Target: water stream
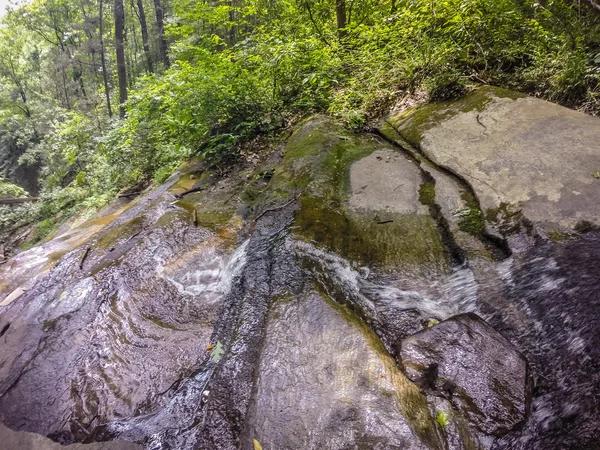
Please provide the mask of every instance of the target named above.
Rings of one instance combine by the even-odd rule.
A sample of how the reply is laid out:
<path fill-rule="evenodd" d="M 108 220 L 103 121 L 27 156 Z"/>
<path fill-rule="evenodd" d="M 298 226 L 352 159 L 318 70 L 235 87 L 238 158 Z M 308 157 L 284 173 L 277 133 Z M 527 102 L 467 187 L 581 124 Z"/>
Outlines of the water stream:
<path fill-rule="evenodd" d="M 438 448 L 546 449 L 600 449 L 600 335 L 597 331 L 600 303 L 598 292 L 600 233 L 588 233 L 579 239 L 557 242 L 531 237 L 505 260 L 472 256 L 453 264 L 416 271 L 401 267 L 390 271 L 353 260 L 297 235 L 294 224 L 298 201 L 263 216 L 250 226 L 227 233 L 195 225 L 188 212 L 174 204 L 168 185 L 139 200 L 102 231 L 95 230 L 84 246 L 72 245 L 48 272 L 44 264 L 62 240 L 32 249 L 13 260 L 14 268 L 37 269 L 26 289 L 0 309 L 0 420 L 14 429 L 38 432 L 64 443 L 116 439 L 135 441 L 147 449 L 251 449 L 257 441 L 266 449 L 415 449 Z M 471 428 L 460 439 L 436 425 L 435 414 L 443 399 L 427 400 L 418 387 L 404 376 L 399 359 L 400 343 L 404 338 L 460 313 L 477 312 L 526 356 L 535 386 L 529 419 L 504 436 L 489 436 Z M 12 281 L 7 277 L 4 294 L 9 295 L 25 272 L 16 271 Z M 215 356 L 214 349 L 220 345 L 224 352 Z"/>

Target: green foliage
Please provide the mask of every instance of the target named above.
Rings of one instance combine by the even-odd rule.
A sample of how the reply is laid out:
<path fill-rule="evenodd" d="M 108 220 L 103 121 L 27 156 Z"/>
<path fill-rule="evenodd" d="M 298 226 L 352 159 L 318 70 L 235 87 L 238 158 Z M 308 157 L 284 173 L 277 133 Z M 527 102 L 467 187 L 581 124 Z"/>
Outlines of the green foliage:
<path fill-rule="evenodd" d="M 225 54 L 214 55 L 207 51 L 196 51 L 195 61 L 178 61 L 161 77 L 149 77 L 142 80 L 137 90 L 130 98 L 127 109 L 127 117 L 117 133 L 121 143 L 112 143 L 120 154 L 125 156 L 144 172 L 164 171 L 166 167 L 171 171 L 186 158 L 197 153 L 211 161 L 218 161 L 227 156 L 227 152 L 239 139 L 252 134 L 259 125 L 260 118 L 269 110 L 271 99 L 265 82 L 247 69 L 241 61 L 233 61 Z"/>
<path fill-rule="evenodd" d="M 448 414 L 440 410 L 439 409 L 438 414 L 436 420 L 439 425 L 444 428 L 450 423 L 450 414 Z"/>
<path fill-rule="evenodd" d="M 24 197 L 28 195 L 27 191 L 20 187 L 9 182 L 2 178 L 0 178 L 0 198 L 20 197 Z"/>
<path fill-rule="evenodd" d="M 222 358 L 224 354 L 224 349 L 222 344 L 219 340 L 216 345 L 212 351 L 211 352 L 210 357 L 213 362 L 219 362 Z"/>

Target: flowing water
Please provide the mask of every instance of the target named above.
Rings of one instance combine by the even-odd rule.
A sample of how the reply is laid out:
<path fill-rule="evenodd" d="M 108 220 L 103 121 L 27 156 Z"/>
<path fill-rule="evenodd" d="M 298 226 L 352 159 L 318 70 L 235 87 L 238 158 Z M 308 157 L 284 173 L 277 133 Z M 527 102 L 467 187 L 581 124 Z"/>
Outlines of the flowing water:
<path fill-rule="evenodd" d="M 425 271 L 386 270 L 352 261 L 294 233 L 295 203 L 260 218 L 249 230 L 230 224 L 230 234 L 195 226 L 188 212 L 174 204 L 168 184 L 131 205 L 99 233 L 95 228 L 87 245 L 73 244 L 48 272 L 48 260 L 62 239 L 21 254 L 4 273 L 7 296 L 29 276 L 31 281 L 0 310 L 0 420 L 12 428 L 45 434 L 60 442 L 124 439 L 137 442 L 147 449 L 220 449 L 251 448 L 258 442 L 266 449 L 403 449 L 458 448 L 448 436 L 441 438 L 428 404 L 417 386 L 405 377 L 398 362 L 400 340 L 446 318 L 465 312 L 476 312 L 507 337 L 527 357 L 535 384 L 530 416 L 522 426 L 499 438 L 473 433 L 479 443 L 469 448 L 516 449 L 600 449 L 600 334 L 596 327 L 600 311 L 600 235 L 593 233 L 563 243 L 531 238 L 506 259 L 473 258 Z"/>

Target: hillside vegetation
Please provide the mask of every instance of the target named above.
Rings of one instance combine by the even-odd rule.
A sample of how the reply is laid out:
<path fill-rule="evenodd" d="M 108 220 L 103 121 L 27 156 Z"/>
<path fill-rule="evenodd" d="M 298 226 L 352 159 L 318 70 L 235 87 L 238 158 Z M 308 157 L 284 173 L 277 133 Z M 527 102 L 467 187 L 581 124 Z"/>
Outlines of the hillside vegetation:
<path fill-rule="evenodd" d="M 36 0 L 6 12 L 0 24 L 0 171 L 2 195 L 39 195 L 40 201 L 19 206 L 0 206 L 0 229 L 13 232 L 26 224 L 39 224 L 29 240 L 38 241 L 75 213 L 90 214 L 125 188 L 135 189 L 167 178 L 182 161 L 198 155 L 211 165 L 229 164 L 256 136 L 277 132 L 307 114 L 323 111 L 359 130 L 408 95 L 426 93 L 433 102 L 463 95 L 471 84 L 482 83 L 511 88 L 594 114 L 599 110 L 600 42 L 600 7 L 592 0 L 531 1 L 527 0 L 243 0 L 216 1 L 188 0 L 113 0 Z"/>

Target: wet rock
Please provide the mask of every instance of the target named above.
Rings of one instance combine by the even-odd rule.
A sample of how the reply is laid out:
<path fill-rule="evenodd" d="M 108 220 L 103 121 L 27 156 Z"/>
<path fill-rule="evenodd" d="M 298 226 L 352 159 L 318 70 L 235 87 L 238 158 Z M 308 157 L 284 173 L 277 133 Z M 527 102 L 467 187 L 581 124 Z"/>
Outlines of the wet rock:
<path fill-rule="evenodd" d="M 427 208 L 419 202 L 419 188 L 422 182 L 421 174 L 418 167 L 398 151 L 383 148 L 376 151 L 353 164 L 350 169 L 351 194 L 349 200 L 350 208 L 356 210 L 368 210 L 404 214 L 416 214 L 427 215 Z"/>
<path fill-rule="evenodd" d="M 248 438 L 255 438 L 267 449 L 347 449 L 354 448 L 385 449 L 426 449 L 443 448 L 443 442 L 436 437 L 434 419 L 429 413 L 425 398 L 416 386 L 409 382 L 372 332 L 348 310 L 314 292 L 308 292 L 299 296 L 286 295 L 276 300 L 272 310 L 256 383 L 256 398 L 252 406 Z"/>
<path fill-rule="evenodd" d="M 136 444 L 124 441 L 117 441 L 87 444 L 75 444 L 64 446 L 58 443 L 52 441 L 48 438 L 38 434 L 27 432 L 14 431 L 0 423 L 0 447 L 11 450 L 111 450 L 141 450 L 142 447 Z"/>
<path fill-rule="evenodd" d="M 440 436 L 447 444 L 448 450 L 482 450 L 489 447 L 489 443 L 479 437 L 477 431 L 473 429 L 465 419 L 453 409 L 452 404 L 445 398 L 430 396 L 429 401 L 429 406 L 432 416 L 436 418 Z"/>
<path fill-rule="evenodd" d="M 437 395 L 446 397 L 452 405 L 483 433 L 495 436 L 503 435 L 525 420 L 527 413 L 529 400 L 527 363 L 525 359 L 511 343 L 475 314 L 470 313 L 453 317 L 435 326 L 402 340 L 401 358 L 408 377 L 429 391 L 433 391 Z"/>

